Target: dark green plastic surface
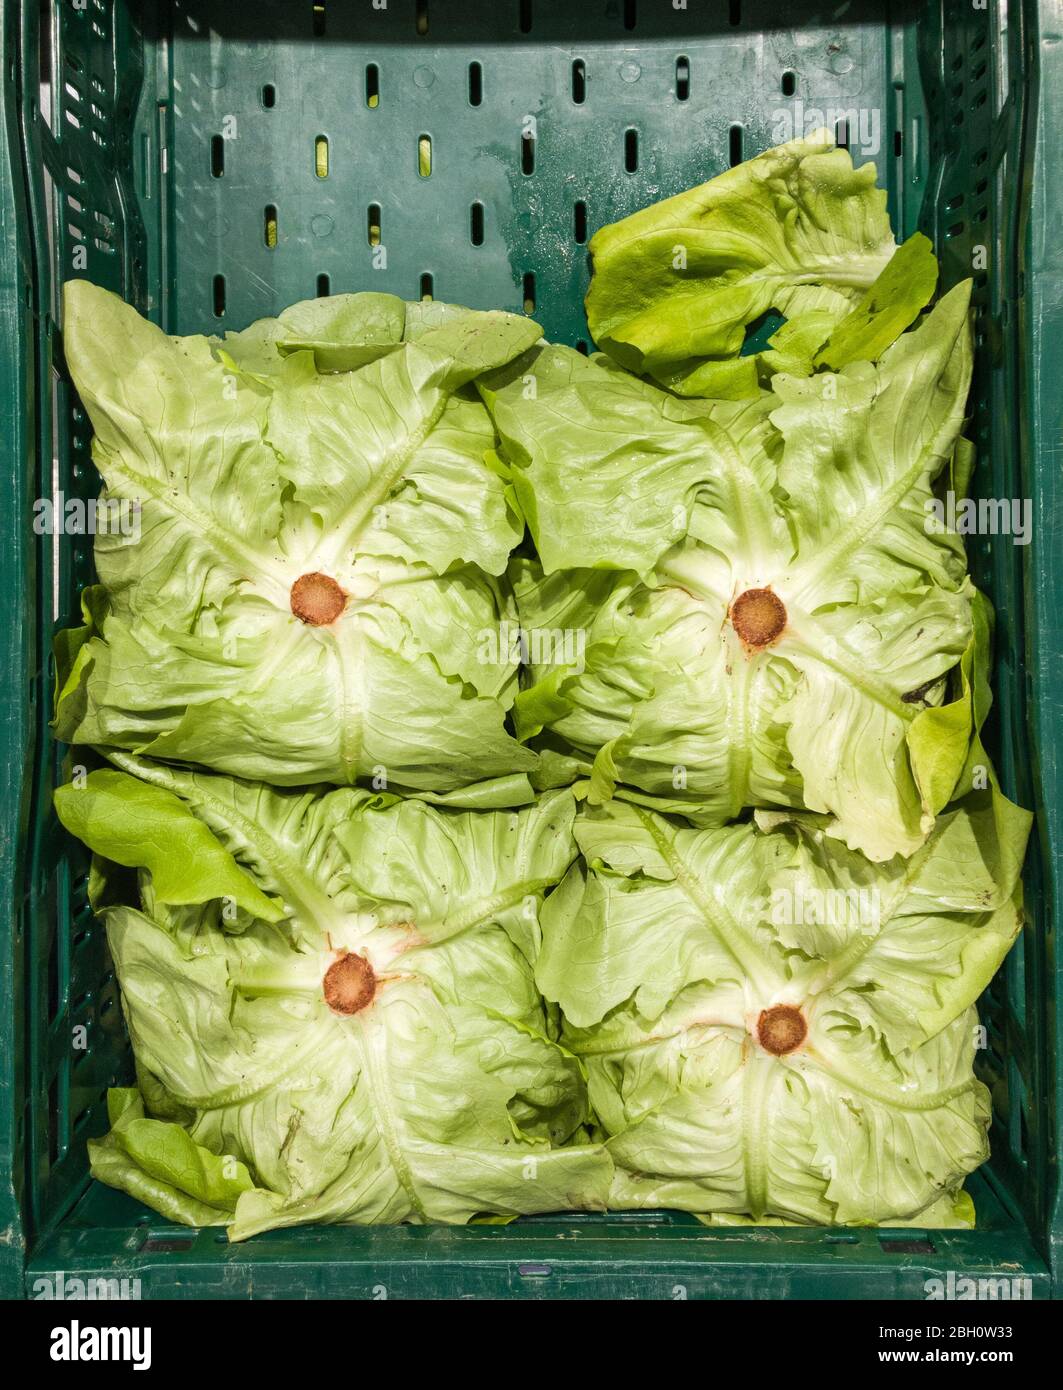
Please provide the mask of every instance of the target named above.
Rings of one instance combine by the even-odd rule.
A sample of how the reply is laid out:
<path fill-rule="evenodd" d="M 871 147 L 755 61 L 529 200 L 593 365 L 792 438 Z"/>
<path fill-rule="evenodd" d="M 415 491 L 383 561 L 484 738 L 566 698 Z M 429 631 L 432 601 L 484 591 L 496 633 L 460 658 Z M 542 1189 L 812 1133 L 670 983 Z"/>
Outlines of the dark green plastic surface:
<path fill-rule="evenodd" d="M 390 0 L 382 11 L 365 0 L 2 0 L 3 105 L 0 138 L 0 435 L 8 445 L 0 561 L 14 615 L 4 639 L 0 990 L 0 1271 L 11 1294 L 48 1272 L 142 1279 L 144 1297 L 924 1297 L 927 1277 L 1029 1275 L 1039 1297 L 1063 1259 L 1059 1186 L 1061 973 L 1053 953 L 1063 859 L 1061 720 L 1063 449 L 1063 191 L 1055 171 L 1063 128 L 1063 0 L 854 1 L 838 6 L 760 0 L 600 0 Z M 56 299 L 62 279 L 79 273 L 118 291 L 172 332 L 224 331 L 320 292 L 374 289 L 533 311 L 553 339 L 589 342 L 580 305 L 589 275 L 584 241 L 601 225 L 783 139 L 796 104 L 846 113 L 853 152 L 875 158 L 899 235 L 921 227 L 935 239 L 946 283 L 975 273 L 979 331 L 972 431 L 979 448 L 975 493 L 1034 500 L 1033 544 L 1015 548 L 1006 536 L 971 538 L 972 568 L 998 607 L 996 701 L 989 738 L 1007 790 L 1039 815 L 1027 877 L 1030 924 L 982 1006 L 990 1040 L 981 1067 L 994 1096 L 993 1162 L 971 1185 L 980 1217 L 975 1232 L 706 1229 L 684 1216 L 572 1218 L 463 1229 L 316 1229 L 271 1233 L 231 1248 L 216 1231 L 189 1232 L 86 1180 L 84 1138 L 105 1130 L 104 1090 L 129 1072 L 128 1049 L 102 934 L 84 904 L 84 856 L 59 829 L 48 805 L 64 753 L 47 736 L 50 634 L 76 616 L 78 591 L 93 575 L 86 541 L 32 535 L 33 497 L 94 493 L 87 424 L 65 381 Z M 860 141 L 878 112 L 877 150 Z"/>

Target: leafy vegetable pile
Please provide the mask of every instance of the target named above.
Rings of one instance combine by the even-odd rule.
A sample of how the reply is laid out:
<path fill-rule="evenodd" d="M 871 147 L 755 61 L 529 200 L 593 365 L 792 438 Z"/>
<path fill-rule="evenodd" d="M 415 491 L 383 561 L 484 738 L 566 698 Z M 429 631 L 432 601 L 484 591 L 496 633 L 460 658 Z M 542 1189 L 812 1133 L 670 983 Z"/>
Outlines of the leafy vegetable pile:
<path fill-rule="evenodd" d="M 972 364 L 967 282 L 936 298 L 937 264 L 923 236 L 896 246 L 872 165 L 859 170 L 823 135 L 793 142 L 597 233 L 587 315 L 601 354 L 547 344 L 529 319 L 364 293 L 310 301 L 223 339 L 168 337 L 111 294 L 77 280 L 66 287 L 64 341 L 69 370 L 92 421 L 105 500 L 129 505 L 138 524 L 96 536 L 97 584 L 84 591 L 84 624 L 57 639 L 57 734 L 77 747 L 55 808 L 93 852 L 89 897 L 106 926 L 136 1061 L 136 1085 L 110 1092 L 111 1133 L 89 1145 L 94 1176 L 191 1225 L 226 1224 L 233 1239 L 300 1222 L 464 1221 L 570 1209 L 681 1207 L 711 1221 L 963 1224 L 972 1219 L 962 1180 L 986 1157 L 990 1097 L 973 1070 L 980 1035 L 974 1005 L 1022 926 L 1020 871 L 1030 817 L 1003 797 L 979 736 L 989 708 L 990 607 L 969 581 L 961 538 L 929 518 L 942 490 L 967 491 L 974 453 L 962 433 Z"/>

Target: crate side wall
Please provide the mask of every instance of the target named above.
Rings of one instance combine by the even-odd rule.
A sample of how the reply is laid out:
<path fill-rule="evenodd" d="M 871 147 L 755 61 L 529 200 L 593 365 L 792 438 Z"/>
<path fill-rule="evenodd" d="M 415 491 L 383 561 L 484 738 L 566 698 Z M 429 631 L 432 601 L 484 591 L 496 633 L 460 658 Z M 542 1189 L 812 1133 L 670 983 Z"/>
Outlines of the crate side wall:
<path fill-rule="evenodd" d="M 30 687 L 35 761 L 30 783 L 33 811 L 23 846 L 30 880 L 22 911 L 28 946 L 24 987 L 26 1006 L 28 1225 L 37 1234 L 48 1229 L 81 1196 L 86 1178 L 85 1139 L 106 1126 L 105 1089 L 128 1071 L 129 1050 L 102 926 L 93 919 L 86 898 L 87 855 L 63 832 L 52 810 L 51 791 L 79 765 L 49 732 L 54 671 L 50 655 L 54 632 L 80 622 L 79 594 L 94 578 L 91 543 L 78 520 L 78 509 L 100 489 L 90 453 L 91 430 L 64 368 L 61 331 L 61 289 L 64 279 L 84 276 L 144 307 L 144 241 L 131 181 L 133 113 L 140 94 L 141 46 L 124 7 L 94 2 L 81 8 L 66 4 L 12 6 L 21 15 L 21 132 L 27 209 L 25 223 L 33 276 L 31 333 L 36 385 L 32 473 L 25 479 L 35 504 L 51 508 L 24 559 L 35 597 Z"/>
<path fill-rule="evenodd" d="M 929 108 L 937 115 L 927 126 L 931 170 L 919 224 L 938 248 L 944 286 L 971 277 L 974 330 L 974 372 L 967 432 L 977 451 L 970 491 L 974 498 L 1006 500 L 1008 527 L 967 537 L 972 579 L 995 605 L 993 704 L 984 737 L 1007 794 L 1024 806 L 1033 806 L 1027 731 L 1028 701 L 1024 647 L 1023 548 L 1009 531 L 1023 497 L 1020 439 L 1022 408 L 1019 377 L 1021 293 L 1019 215 L 1028 74 L 1024 41 L 1025 19 L 1022 9 L 994 3 L 979 11 L 960 2 L 930 7 L 917 36 Z M 1051 1109 L 1036 1062 L 1045 1007 L 1044 950 L 1046 923 L 1039 846 L 1032 845 L 1025 874 L 1030 911 L 1026 925 L 1003 967 L 978 1003 L 985 1035 L 977 1066 L 993 1100 L 992 1146 L 995 1169 L 1021 1199 L 1029 1221 L 1044 1227 L 1043 1184 Z M 983 786 L 988 770 L 975 769 L 975 775 Z"/>
<path fill-rule="evenodd" d="M 31 674 L 34 663 L 35 609 L 32 572 L 26 558 L 31 542 L 27 521 L 35 456 L 34 429 L 35 373 L 33 321 L 33 272 L 21 153 L 19 39 L 18 13 L 7 6 L 0 11 L 0 332 L 11 349 L 0 355 L 0 437 L 4 442 L 9 475 L 6 503 L 0 516 L 0 576 L 7 599 L 8 622 L 2 640 L 3 685 L 0 689 L 0 736 L 4 742 L 0 779 L 0 889 L 3 905 L 0 921 L 0 1105 L 0 1298 L 17 1297 L 22 1283 L 22 1266 L 27 1240 L 25 1215 L 27 1078 L 25 1064 L 26 1003 L 24 989 L 26 950 L 23 909 L 30 886 L 25 870 L 25 846 L 30 815 L 34 722 Z"/>
<path fill-rule="evenodd" d="M 1042 1006 L 1033 1060 L 1040 1073 L 1040 1092 L 1044 1099 L 1042 1126 L 1045 1152 L 1038 1180 L 1056 1297 L 1063 1296 L 1063 1186 L 1060 1175 L 1063 1111 L 1063 978 L 1058 949 L 1059 906 L 1063 882 L 1063 762 L 1060 739 L 1063 717 L 1063 610 L 1059 600 L 1058 564 L 1063 552 L 1063 262 L 1063 185 L 1059 177 L 1059 152 L 1063 139 L 1063 0 L 1027 0 L 1026 62 L 1031 78 L 1032 97 L 1022 177 L 1018 306 L 1021 326 L 1020 389 L 1023 404 L 1019 455 L 1024 495 L 1033 498 L 1033 538 L 1024 558 L 1026 689 L 1029 693 L 1027 753 L 1037 818 L 1037 875 L 1028 885 L 1032 911 L 1037 915 L 1042 941 L 1041 974 L 1033 985 Z"/>

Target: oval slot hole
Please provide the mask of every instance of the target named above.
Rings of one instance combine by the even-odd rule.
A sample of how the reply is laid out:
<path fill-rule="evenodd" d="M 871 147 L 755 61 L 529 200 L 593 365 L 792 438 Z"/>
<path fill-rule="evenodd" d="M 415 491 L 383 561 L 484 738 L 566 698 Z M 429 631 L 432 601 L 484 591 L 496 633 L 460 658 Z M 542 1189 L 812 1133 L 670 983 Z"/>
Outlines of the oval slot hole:
<path fill-rule="evenodd" d="M 676 61 L 675 78 L 677 99 L 681 101 L 688 100 L 690 92 L 690 66 L 688 58 L 681 55 Z"/>
<path fill-rule="evenodd" d="M 624 144 L 624 164 L 626 172 L 633 173 L 638 169 L 638 132 L 632 128 L 625 131 Z"/>

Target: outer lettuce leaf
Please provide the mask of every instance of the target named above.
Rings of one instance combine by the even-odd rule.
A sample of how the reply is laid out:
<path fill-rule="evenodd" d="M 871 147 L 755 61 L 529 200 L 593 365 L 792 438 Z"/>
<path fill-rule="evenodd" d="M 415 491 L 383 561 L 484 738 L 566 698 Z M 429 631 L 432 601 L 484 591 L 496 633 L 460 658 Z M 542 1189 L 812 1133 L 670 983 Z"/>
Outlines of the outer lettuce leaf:
<path fill-rule="evenodd" d="M 244 331 L 227 333 L 224 340 L 209 340 L 220 360 L 267 382 L 282 369 L 283 359 L 301 350 L 311 352 L 320 373 L 353 371 L 399 349 L 404 342 L 414 341 L 429 331 L 476 312 L 440 301 L 408 303 L 387 293 L 363 292 L 331 296 L 295 303 L 275 318 L 260 320 Z"/>
<path fill-rule="evenodd" d="M 944 814 L 921 852 L 877 866 L 830 841 L 812 817 L 795 816 L 764 835 L 747 825 L 707 830 L 680 829 L 647 811 L 618 803 L 580 817 L 576 833 L 589 867 L 574 867 L 546 905 L 537 978 L 545 995 L 565 1011 L 564 1042 L 589 1068 L 591 1099 L 619 1168 L 611 1203 L 634 1207 L 675 1206 L 705 1214 L 813 1222 L 890 1223 L 933 1211 L 987 1155 L 988 1095 L 972 1071 L 977 1021 L 972 1004 L 1001 962 L 1022 922 L 1019 868 L 1031 817 L 988 793 Z M 776 1054 L 761 1044 L 761 1013 L 779 1005 L 802 1011 L 808 1032 L 799 1046 Z"/>
<path fill-rule="evenodd" d="M 856 305 L 840 320 L 830 310 L 814 308 L 786 321 L 769 340 L 769 349 L 725 361 L 710 361 L 688 371 L 673 388 L 685 396 L 698 395 L 724 399 L 739 399 L 757 396 L 760 384 L 767 386 L 777 372 L 806 377 L 822 366 L 836 370 L 854 361 L 876 361 L 929 303 L 937 283 L 938 267 L 929 239 L 917 232 L 900 247 Z"/>
<path fill-rule="evenodd" d="M 976 1215 L 973 1200 L 965 1190 L 961 1189 L 946 1195 L 922 1211 L 917 1218 L 908 1220 L 894 1219 L 889 1224 L 889 1229 L 974 1229 Z M 731 1227 L 799 1226 L 805 1223 L 778 1217 L 766 1217 L 758 1220 L 743 1214 L 725 1213 L 695 1214 L 704 1225 Z"/>
<path fill-rule="evenodd" d="M 989 682 L 993 612 L 988 600 L 979 591 L 972 591 L 972 634 L 959 666 L 960 692 L 950 703 L 923 708 L 909 727 L 907 739 L 914 774 L 924 800 L 936 813 L 952 799 L 980 786 L 998 785 L 989 759 L 981 743 L 980 732 L 988 714 L 992 698 Z"/>
<path fill-rule="evenodd" d="M 748 402 L 683 402 L 562 349 L 550 349 L 486 379 L 482 388 L 497 423 L 545 570 L 519 559 L 512 568 L 522 626 L 531 632 L 583 632 L 585 657 L 582 667 L 535 661 L 514 713 L 522 738 L 546 730 L 574 755 L 595 761 L 590 796 L 601 802 L 623 783 L 705 819 L 732 819 L 744 806 L 800 806 L 833 816 L 834 833 L 876 861 L 917 849 L 960 778 L 975 729 L 975 707 L 964 692 L 937 718 L 923 713 L 946 702 L 949 674 L 972 645 L 974 598 L 959 537 L 927 525 L 932 485 L 957 448 L 970 374 L 968 283 L 948 293 L 915 331 L 901 335 L 876 364 L 856 361 L 830 377 L 775 376 L 774 390 Z M 786 625 L 774 643 L 755 650 L 742 641 L 731 619 L 735 597 L 758 587 L 770 589 L 786 609 Z"/>
<path fill-rule="evenodd" d="M 148 1109 L 131 1138 L 123 1120 L 93 1152 L 94 1173 L 183 1221 L 224 1221 L 235 1240 L 268 1228 L 307 1222 L 467 1221 L 476 1215 L 603 1207 L 612 1167 L 600 1147 L 579 1142 L 587 1111 L 580 1064 L 551 1038 L 552 1024 L 532 981 L 543 895 L 575 858 L 572 795 L 556 791 L 521 812 L 454 813 L 347 788 L 322 794 L 286 792 L 124 757 L 129 795 L 160 788 L 185 808 L 285 914 L 274 924 L 216 901 L 217 880 L 206 875 L 198 887 L 203 906 L 169 906 L 153 873 L 158 840 L 171 831 L 170 806 L 155 815 L 144 803 L 142 844 L 120 837 L 125 858 L 142 865 L 144 911 L 117 904 L 103 912 Z M 350 952 L 370 962 L 376 985 L 370 1001 L 352 1013 L 335 1013 L 324 998 L 325 973 Z M 169 871 L 194 886 L 198 852 L 188 835 L 169 838 L 174 862 Z M 114 831 L 88 815 L 81 822 L 90 845 L 104 855 L 114 852 Z M 217 1184 L 232 1169 L 239 1192 Z"/>
<path fill-rule="evenodd" d="M 800 376 L 810 375 L 814 369 L 816 356 L 830 336 L 837 320 L 827 311 L 813 311 L 784 323 L 769 339 L 769 348 L 756 355 L 756 364 L 761 374 L 768 378 L 764 385 L 770 384 L 770 377 L 780 372 Z M 846 323 L 850 316 L 840 322 Z"/>
<path fill-rule="evenodd" d="M 322 297 L 293 304 L 278 317 L 259 320 L 244 330 L 209 340 L 214 353 L 224 364 L 261 380 L 264 384 L 282 370 L 284 358 L 299 350 L 312 352 L 319 372 L 354 370 L 400 348 L 403 339 L 407 304 L 391 294 L 369 292 Z"/>
<path fill-rule="evenodd" d="M 714 404 L 682 401 L 604 363 L 563 347 L 547 346 L 478 382 L 513 466 L 513 485 L 546 572 L 577 567 L 607 568 L 649 574 L 660 557 L 687 534 L 697 500 L 709 500 L 752 534 L 762 531 L 765 543 L 783 539 L 784 525 L 770 498 L 776 467 L 770 454 L 775 438 L 768 415 L 779 402 L 765 392 L 756 401 Z"/>
<path fill-rule="evenodd" d="M 215 898 L 229 898 L 245 910 L 273 923 L 284 915 L 276 903 L 270 900 L 203 823 L 194 817 L 180 797 L 163 787 L 139 782 L 120 772 L 100 768 L 90 773 L 81 785 L 67 784 L 55 790 L 55 808 L 64 826 L 98 853 L 121 865 L 149 870 L 157 899 L 173 905 L 203 902 Z"/>
<path fill-rule="evenodd" d="M 453 313 L 417 327 L 416 339 L 352 372 L 321 374 L 306 350 L 281 359 L 269 331 L 214 353 L 206 338 L 170 339 L 111 294 L 80 281 L 66 289 L 65 342 L 69 365 L 96 432 L 94 455 L 111 499 L 140 502 L 140 533 L 98 535 L 95 560 L 110 603 L 97 634 L 81 644 L 59 702 L 58 729 L 62 738 L 165 756 L 284 784 L 384 776 L 401 785 L 442 792 L 533 768 L 534 757 L 508 737 L 503 718 L 517 687 L 514 661 L 487 657 L 479 634 L 495 631 L 509 604 L 498 577 L 522 529 L 505 471 L 484 458 L 495 442 L 491 421 L 467 386 L 483 370 L 503 364 L 532 343 L 541 331 L 527 320 L 504 314 Z M 342 589 L 345 605 L 336 620 L 315 627 L 292 612 L 292 585 L 307 574 L 324 574 Z M 279 363 L 267 372 L 253 370 L 268 347 Z"/>
<path fill-rule="evenodd" d="M 278 338 L 278 351 L 286 356 L 294 352 L 307 350 L 313 352 L 317 369 L 323 372 L 353 370 L 397 350 L 403 341 L 407 307 L 405 302 L 389 294 L 364 293 L 324 298 L 292 306 L 279 317 L 284 332 Z"/>
<path fill-rule="evenodd" d="M 931 299 L 937 284 L 938 268 L 931 242 L 922 233 L 915 233 L 901 246 L 857 305 L 834 328 L 829 338 L 815 357 L 815 364 L 835 370 L 858 360 L 875 361 L 915 320 Z"/>
<path fill-rule="evenodd" d="M 586 303 L 590 330 L 597 343 L 631 371 L 648 374 L 682 394 L 749 395 L 757 377 L 751 361 L 744 384 L 734 378 L 747 327 L 772 308 L 792 319 L 810 312 L 842 320 L 877 279 L 896 249 L 886 210 L 886 193 L 876 188 L 874 164 L 854 170 L 848 152 L 835 148 L 826 130 L 767 151 L 686 193 L 660 202 L 598 232 L 589 243 L 595 269 Z"/>
<path fill-rule="evenodd" d="M 135 1088 L 113 1088 L 108 1094 L 108 1106 L 112 1128 L 102 1140 L 89 1140 L 88 1148 L 92 1173 L 102 1182 L 125 1191 L 172 1220 L 195 1226 L 228 1225 L 240 1196 L 255 1186 L 245 1165 L 231 1155 L 218 1156 L 194 1141 L 183 1126 L 145 1116 L 142 1094 Z"/>

